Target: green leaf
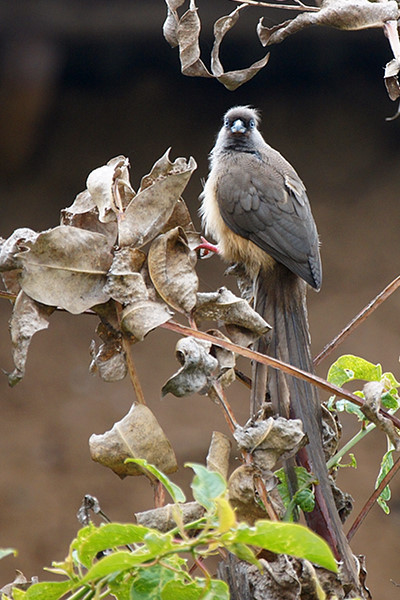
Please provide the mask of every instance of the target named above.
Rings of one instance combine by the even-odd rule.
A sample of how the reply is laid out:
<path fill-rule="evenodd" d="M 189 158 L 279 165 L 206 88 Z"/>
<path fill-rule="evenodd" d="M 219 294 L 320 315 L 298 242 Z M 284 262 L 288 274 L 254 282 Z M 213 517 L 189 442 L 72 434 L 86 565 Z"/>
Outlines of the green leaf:
<path fill-rule="evenodd" d="M 94 582 L 100 579 L 105 578 L 114 573 L 116 574 L 130 569 L 136 567 L 146 561 L 151 560 L 156 556 L 149 552 L 139 552 L 133 553 L 126 551 L 120 551 L 104 557 L 91 567 L 83 578 L 80 583 Z"/>
<path fill-rule="evenodd" d="M 201 600 L 230 600 L 230 595 L 228 586 L 225 582 L 218 580 L 214 579 L 206 580 L 198 580 L 203 586 L 205 589 L 202 596 L 201 595 Z"/>
<path fill-rule="evenodd" d="M 344 399 L 340 399 L 336 401 L 336 410 L 339 412 L 347 412 L 348 414 L 352 414 L 356 415 L 360 422 L 367 420 L 359 407 L 354 403 Z M 363 398 L 365 397 L 362 393 L 356 393 L 355 391 L 355 395 L 358 395 Z"/>
<path fill-rule="evenodd" d="M 140 569 L 138 574 L 132 584 L 131 591 L 130 600 L 159 600 L 162 590 L 169 581 L 180 575 L 175 572 L 158 564 L 153 566 Z"/>
<path fill-rule="evenodd" d="M 194 497 L 197 502 L 206 508 L 206 510 L 211 511 L 215 509 L 215 505 L 214 500 L 226 491 L 227 484 L 221 474 L 209 470 L 201 464 L 191 463 L 187 463 L 184 465 L 193 469 L 196 474 L 191 485 Z"/>
<path fill-rule="evenodd" d="M 133 458 L 129 458 L 124 461 L 127 462 L 132 462 L 139 465 L 147 470 L 157 478 L 163 485 L 170 495 L 174 503 L 182 502 L 186 502 L 186 498 L 184 493 L 180 487 L 175 484 L 163 473 L 153 465 L 149 463 L 144 459 Z"/>
<path fill-rule="evenodd" d="M 169 533 L 162 534 L 156 530 L 150 530 L 146 535 L 144 539 L 145 544 L 150 552 L 156 555 L 161 555 L 166 553 L 176 548 L 173 542 L 173 536 Z"/>
<path fill-rule="evenodd" d="M 381 399 L 382 404 L 384 408 L 396 411 L 399 407 L 399 400 L 397 396 L 392 394 L 388 392 L 382 394 Z"/>
<path fill-rule="evenodd" d="M 381 381 L 382 369 L 380 364 L 375 365 L 372 363 L 362 358 L 351 355 L 344 355 L 332 364 L 328 372 L 327 379 L 329 382 L 341 387 L 342 387 L 344 383 L 354 380 L 377 381 Z"/>
<path fill-rule="evenodd" d="M 57 600 L 63 596 L 68 591 L 79 585 L 76 581 L 67 580 L 69 581 L 57 582 L 42 582 L 34 584 L 28 588 L 24 597 L 27 600 Z"/>
<path fill-rule="evenodd" d="M 380 483 L 393 466 L 394 463 L 393 456 L 394 449 L 392 449 L 387 452 L 383 456 L 379 473 L 376 481 L 375 488 L 377 488 Z M 388 503 L 391 498 L 391 491 L 389 486 L 387 485 L 382 491 L 379 497 L 378 496 L 377 502 L 382 509 L 386 514 L 390 514 L 390 509 L 387 503 Z"/>
<path fill-rule="evenodd" d="M 94 558 L 98 553 L 107 549 L 113 549 L 123 545 L 132 544 L 142 542 L 150 530 L 146 527 L 139 525 L 131 524 L 109 523 L 99 527 L 91 526 L 89 531 L 85 531 L 81 542 L 79 543 L 80 538 L 78 533 L 78 541 L 74 546 L 78 552 L 79 559 L 83 565 L 89 568 Z"/>
<path fill-rule="evenodd" d="M 292 514 L 295 505 L 299 506 L 304 512 L 311 512 L 315 505 L 315 497 L 311 486 L 315 480 L 314 476 L 307 471 L 304 467 L 295 467 L 295 472 L 297 479 L 297 491 L 292 499 L 289 488 L 286 474 L 284 469 L 280 469 L 274 473 L 280 481 L 277 487 L 286 509 L 290 513 L 285 520 L 293 521 Z"/>
<path fill-rule="evenodd" d="M 240 559 L 248 562 L 255 565 L 260 568 L 260 562 L 256 557 L 252 549 L 248 545 L 241 543 L 225 543 L 224 545 L 227 550 L 236 556 Z"/>
<path fill-rule="evenodd" d="M 288 554 L 307 559 L 311 562 L 319 565 L 332 571 L 337 572 L 337 566 L 331 550 L 327 543 L 320 537 L 302 525 L 298 524 L 282 522 L 273 522 L 264 520 L 260 520 L 252 527 L 242 523 L 237 527 L 235 541 L 239 543 L 251 544 L 278 553 Z"/>
<path fill-rule="evenodd" d="M 17 550 L 16 550 L 12 548 L 0 548 L 0 559 L 6 558 L 5 557 L 14 554 L 12 555 L 17 556 Z"/>
<path fill-rule="evenodd" d="M 189 583 L 179 580 L 170 580 L 164 587 L 161 592 L 160 596 L 161 600 L 197 600 L 203 597 L 203 591 L 202 587 L 198 585 L 195 581 Z"/>

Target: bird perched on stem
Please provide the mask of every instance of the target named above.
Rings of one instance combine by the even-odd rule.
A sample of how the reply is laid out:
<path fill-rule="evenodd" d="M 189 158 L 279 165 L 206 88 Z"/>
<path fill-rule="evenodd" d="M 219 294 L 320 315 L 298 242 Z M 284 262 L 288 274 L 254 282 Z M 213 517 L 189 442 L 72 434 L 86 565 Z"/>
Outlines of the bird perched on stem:
<path fill-rule="evenodd" d="M 257 111 L 247 106 L 236 106 L 227 112 L 210 157 L 210 171 L 202 194 L 201 215 L 206 232 L 217 240 L 219 252 L 226 261 L 242 265 L 252 282 L 255 308 L 272 327 L 272 332 L 257 343 L 256 349 L 309 372 L 313 372 L 306 304 L 306 284 L 317 290 L 321 289 L 322 275 L 318 235 L 304 184 L 292 166 L 274 149 L 266 143 L 258 129 L 260 119 Z M 328 477 L 322 443 L 321 409 L 317 388 L 304 381 L 271 368 L 269 373 L 265 365 L 254 363 L 253 368 L 251 403 L 251 412 L 254 416 L 264 404 L 267 392 L 275 412 L 287 418 L 301 418 L 309 443 L 300 453 L 300 462 L 313 472 L 318 481 L 315 491 L 317 507 L 307 516 L 310 527 L 325 538 L 331 546 L 337 558 L 343 561 L 344 570 L 350 581 L 357 582 L 353 556 L 343 532 Z"/>

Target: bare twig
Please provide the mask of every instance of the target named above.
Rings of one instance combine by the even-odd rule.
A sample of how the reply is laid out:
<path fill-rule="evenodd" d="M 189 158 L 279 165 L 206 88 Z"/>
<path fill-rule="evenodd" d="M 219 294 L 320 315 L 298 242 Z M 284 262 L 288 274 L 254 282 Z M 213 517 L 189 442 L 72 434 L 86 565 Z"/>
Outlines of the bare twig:
<path fill-rule="evenodd" d="M 230 0 L 236 2 L 242 5 L 258 6 L 270 8 L 276 8 L 280 9 L 300 11 L 305 12 L 305 11 L 314 12 L 318 12 L 320 9 L 316 7 L 308 6 L 299 1 L 297 5 L 290 5 L 270 3 L 265 2 L 256 0 Z"/>
<path fill-rule="evenodd" d="M 360 325 L 396 290 L 400 287 L 400 275 L 389 284 L 370 302 L 354 317 L 334 339 L 330 341 L 314 359 L 314 365 L 316 366 L 334 350 Z"/>
<path fill-rule="evenodd" d="M 366 502 L 359 514 L 355 520 L 347 535 L 348 542 L 350 541 L 359 528 L 362 523 L 370 510 L 384 489 L 389 483 L 394 476 L 400 468 L 400 456 L 395 462 L 392 468 L 388 472 Z"/>
<path fill-rule="evenodd" d="M 126 337 L 122 334 L 121 338 L 122 340 L 122 346 L 125 353 L 127 366 L 130 379 L 134 389 L 137 401 L 141 404 L 146 404 L 143 391 L 136 369 L 131 353 L 131 345 Z M 116 303 L 116 311 L 119 327 L 121 331 L 121 316 L 122 306 Z"/>
<path fill-rule="evenodd" d="M 209 342 L 213 344 L 227 349 L 251 360 L 255 360 L 293 376 L 306 381 L 340 398 L 346 399 L 361 407 L 365 404 L 363 399 L 348 391 L 333 384 L 318 376 L 307 372 L 276 359 L 233 343 L 225 339 L 218 338 L 202 331 L 194 330 L 186 326 L 177 323 L 172 320 L 161 325 L 162 328 L 167 329 L 186 336 L 191 336 Z M 391 420 L 396 427 L 400 429 L 400 419 L 382 409 L 380 409 L 380 414 Z"/>

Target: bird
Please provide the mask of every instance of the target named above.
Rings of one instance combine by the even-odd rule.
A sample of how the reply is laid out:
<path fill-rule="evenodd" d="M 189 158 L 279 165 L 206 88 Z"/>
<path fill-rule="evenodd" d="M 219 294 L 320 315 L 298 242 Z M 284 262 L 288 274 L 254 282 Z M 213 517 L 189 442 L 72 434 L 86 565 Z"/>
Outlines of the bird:
<path fill-rule="evenodd" d="M 254 307 L 272 327 L 272 331 L 256 343 L 255 349 L 308 372 L 314 372 L 311 353 L 306 301 L 307 287 L 319 291 L 322 283 L 322 273 L 319 237 L 304 183 L 290 163 L 265 141 L 260 131 L 260 112 L 249 106 L 235 106 L 227 111 L 209 158 L 209 172 L 201 197 L 200 215 L 205 233 L 216 241 L 219 254 L 226 262 L 240 266 L 252 283 Z M 321 407 L 317 388 L 302 380 L 255 362 L 252 368 L 251 413 L 254 417 L 261 412 L 268 396 L 276 414 L 289 418 L 300 418 L 309 443 L 299 452 L 300 462 L 310 469 L 319 483 L 315 486 L 316 508 L 306 518 L 309 526 L 327 540 L 351 582 L 357 581 L 356 566 L 336 508 L 328 475 L 322 442 L 322 426 Z"/>

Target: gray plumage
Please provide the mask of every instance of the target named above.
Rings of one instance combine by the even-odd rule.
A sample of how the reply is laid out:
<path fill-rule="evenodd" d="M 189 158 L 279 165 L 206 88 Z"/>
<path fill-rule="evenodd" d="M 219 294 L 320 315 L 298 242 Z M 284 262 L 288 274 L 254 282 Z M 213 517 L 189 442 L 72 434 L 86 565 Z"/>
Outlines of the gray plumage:
<path fill-rule="evenodd" d="M 306 283 L 318 290 L 321 286 L 322 274 L 318 236 L 304 184 L 294 169 L 279 153 L 266 143 L 258 130 L 259 115 L 254 109 L 239 106 L 228 110 L 210 157 L 210 171 L 202 196 L 201 214 L 206 232 L 216 239 L 222 257 L 229 262 L 242 264 L 253 282 L 255 308 L 272 327 L 271 334 L 258 340 L 253 348 L 309 372 L 313 372 L 306 304 Z M 256 416 L 264 409 L 267 392 L 275 412 L 289 418 L 300 418 L 309 440 L 308 444 L 299 454 L 300 463 L 311 469 L 320 483 L 315 486 L 316 506 L 313 512 L 305 515 L 310 527 L 326 539 L 339 559 L 343 560 L 343 567 L 348 580 L 355 584 L 357 577 L 353 556 L 342 529 L 328 477 L 321 436 L 322 429 L 321 410 L 317 388 L 304 381 L 254 362 L 253 366 L 251 400 L 251 413 Z M 293 465 L 288 465 L 289 480 L 293 480 Z"/>

